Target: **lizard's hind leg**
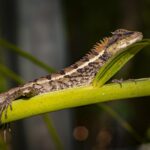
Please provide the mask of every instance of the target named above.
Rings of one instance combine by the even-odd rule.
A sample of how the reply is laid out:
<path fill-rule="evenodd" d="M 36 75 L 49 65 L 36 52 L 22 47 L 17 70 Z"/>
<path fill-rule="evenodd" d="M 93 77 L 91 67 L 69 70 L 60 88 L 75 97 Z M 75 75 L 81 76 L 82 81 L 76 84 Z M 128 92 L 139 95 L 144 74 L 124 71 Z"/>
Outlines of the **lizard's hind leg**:
<path fill-rule="evenodd" d="M 2 98 L 2 95 L 0 95 L 0 121 L 1 123 L 1 119 L 3 112 L 6 119 L 7 117 L 7 110 L 9 106 L 12 111 L 12 99 L 11 95 L 10 95 L 5 96 L 4 94 Z"/>
<path fill-rule="evenodd" d="M 15 87 L 17 88 L 13 88 L 8 91 L 4 93 L 0 94 L 0 122 L 1 120 L 1 119 L 3 112 L 6 119 L 7 117 L 7 111 L 10 106 L 10 110 L 12 110 L 12 101 L 15 100 L 21 96 L 20 87 Z"/>
<path fill-rule="evenodd" d="M 12 104 L 11 106 L 12 100 L 7 98 L 6 100 L 1 103 L 0 104 L 0 122 L 1 120 L 2 114 L 4 113 L 6 119 L 7 117 L 7 110 L 9 106 L 12 111 Z"/>

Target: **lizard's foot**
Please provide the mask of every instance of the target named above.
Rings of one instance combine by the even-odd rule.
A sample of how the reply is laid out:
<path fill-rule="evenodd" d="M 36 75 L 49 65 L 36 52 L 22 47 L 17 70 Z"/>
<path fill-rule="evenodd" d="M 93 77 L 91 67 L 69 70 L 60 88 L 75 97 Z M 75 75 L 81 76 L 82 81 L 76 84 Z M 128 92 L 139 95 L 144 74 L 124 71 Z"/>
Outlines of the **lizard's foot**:
<path fill-rule="evenodd" d="M 3 112 L 5 117 L 6 119 L 7 117 L 7 111 L 9 106 L 12 111 L 12 109 L 11 100 L 8 96 L 4 101 L 0 102 L 0 121 L 1 123 L 1 119 Z"/>
<path fill-rule="evenodd" d="M 120 79 L 114 79 L 110 82 L 114 83 L 118 83 L 120 86 L 121 88 L 122 86 L 123 79 L 122 78 Z"/>
<path fill-rule="evenodd" d="M 130 81 L 135 83 L 136 85 L 137 83 L 135 79 L 129 79 L 125 81 Z"/>

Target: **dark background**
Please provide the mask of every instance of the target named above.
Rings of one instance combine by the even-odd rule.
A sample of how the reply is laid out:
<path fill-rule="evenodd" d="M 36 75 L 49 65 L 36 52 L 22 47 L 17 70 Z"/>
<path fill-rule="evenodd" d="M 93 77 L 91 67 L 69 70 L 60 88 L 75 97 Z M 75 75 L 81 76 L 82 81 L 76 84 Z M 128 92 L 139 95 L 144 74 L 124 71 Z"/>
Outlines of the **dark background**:
<path fill-rule="evenodd" d="M 0 34 L 1 38 L 5 39 L 30 53 L 44 62 L 57 69 L 59 69 L 69 65 L 81 58 L 98 41 L 104 37 L 110 35 L 111 32 L 119 28 L 124 28 L 130 30 L 136 30 L 140 31 L 144 34 L 144 38 L 150 38 L 150 0 L 114 0 L 110 1 L 94 0 L 78 0 L 74 1 L 66 0 L 13 0 L 0 0 Z M 118 101 L 106 103 L 105 104 L 115 110 L 120 117 L 130 125 L 134 131 L 133 133 L 128 127 L 123 127 L 121 123 L 109 112 L 101 106 L 93 105 L 76 108 L 64 111 L 60 111 L 55 113 L 51 113 L 55 126 L 66 149 L 77 150 L 105 150 L 110 149 L 125 150 L 136 149 L 143 150 L 150 147 L 148 143 L 150 138 L 150 109 L 149 97 L 144 98 L 137 98 L 134 100 L 127 99 L 123 101 Z M 56 149 L 40 116 L 19 121 L 13 124 L 12 131 L 8 141 L 9 149 L 18 150 L 34 149 L 38 150 Z M 26 60 L 21 58 L 16 54 L 7 51 L 3 48 L 0 49 L 0 62 L 8 66 L 15 72 L 23 77 L 27 81 L 41 76 L 47 73 Z M 131 79 L 149 77 L 150 73 L 150 54 L 149 47 L 139 52 L 115 77 L 116 78 Z M 2 92 L 9 88 L 18 84 L 12 81 L 2 74 L 0 74 L 0 87 Z M 80 141 L 80 134 L 75 136 L 74 131 L 80 126 L 84 126 L 88 134 L 86 138 Z M 144 138 L 144 142 L 140 140 Z M 83 129 L 83 135 L 85 134 Z"/>

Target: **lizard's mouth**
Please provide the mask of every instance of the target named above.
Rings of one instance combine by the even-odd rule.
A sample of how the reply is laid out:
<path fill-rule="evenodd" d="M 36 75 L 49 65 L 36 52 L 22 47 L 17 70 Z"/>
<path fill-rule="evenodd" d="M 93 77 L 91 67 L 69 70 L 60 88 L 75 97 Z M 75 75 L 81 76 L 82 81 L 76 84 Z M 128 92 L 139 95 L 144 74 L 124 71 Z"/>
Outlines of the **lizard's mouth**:
<path fill-rule="evenodd" d="M 126 38 L 128 39 L 123 39 L 123 41 L 121 43 L 119 48 L 124 48 L 128 46 L 132 45 L 132 44 L 142 40 L 143 36 L 144 35 L 140 32 L 134 32 L 133 34 L 128 37 Z"/>
<path fill-rule="evenodd" d="M 131 37 L 129 41 L 125 43 L 128 44 L 125 46 L 128 46 L 134 43 L 142 40 L 143 36 L 144 35 L 140 32 L 135 32 Z"/>
<path fill-rule="evenodd" d="M 143 34 L 140 32 L 136 32 L 132 35 L 135 37 L 132 37 L 136 39 L 136 41 L 139 41 L 143 39 Z"/>

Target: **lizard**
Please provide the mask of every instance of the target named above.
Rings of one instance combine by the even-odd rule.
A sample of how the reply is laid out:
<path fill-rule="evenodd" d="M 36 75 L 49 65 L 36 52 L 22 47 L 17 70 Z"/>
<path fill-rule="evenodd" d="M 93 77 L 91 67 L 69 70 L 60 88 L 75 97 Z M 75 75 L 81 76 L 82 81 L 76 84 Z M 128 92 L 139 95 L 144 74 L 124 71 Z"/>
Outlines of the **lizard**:
<path fill-rule="evenodd" d="M 12 101 L 16 100 L 21 97 L 32 97 L 41 94 L 65 89 L 70 88 L 81 86 L 88 85 L 92 83 L 92 81 L 99 70 L 108 60 L 118 52 L 127 47 L 138 41 L 142 40 L 143 36 L 141 32 L 135 31 L 131 31 L 123 29 L 118 29 L 113 32 L 111 36 L 107 37 L 106 37 L 101 41 L 96 43 L 89 53 L 88 53 L 81 59 L 70 66 L 55 73 L 50 74 L 44 77 L 39 78 L 32 81 L 28 82 L 27 83 L 11 89 L 5 92 L 0 94 L 0 119 L 2 115 L 3 112 L 5 116 L 7 119 L 7 110 L 9 106 L 12 111 Z"/>

